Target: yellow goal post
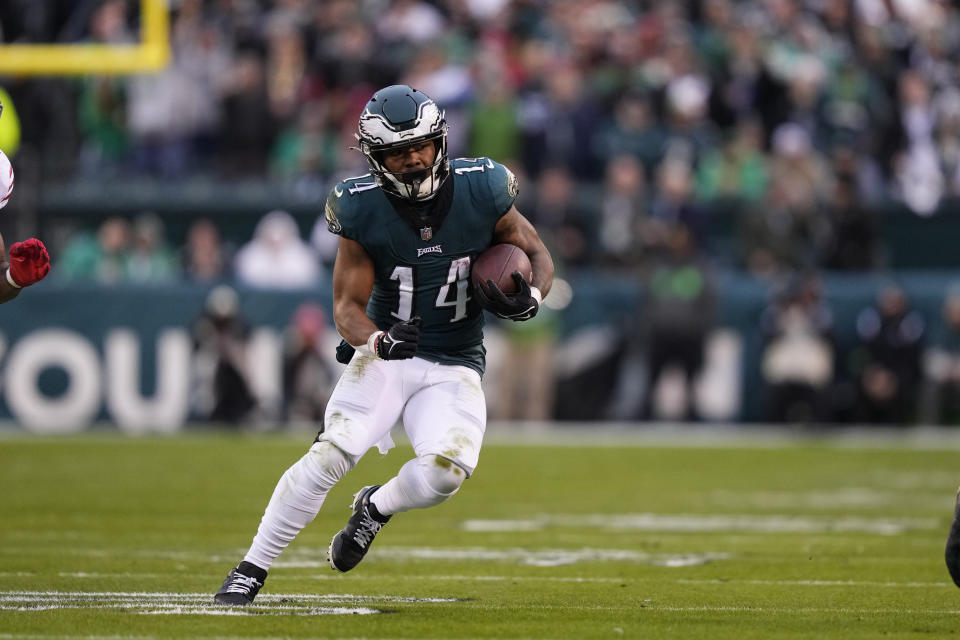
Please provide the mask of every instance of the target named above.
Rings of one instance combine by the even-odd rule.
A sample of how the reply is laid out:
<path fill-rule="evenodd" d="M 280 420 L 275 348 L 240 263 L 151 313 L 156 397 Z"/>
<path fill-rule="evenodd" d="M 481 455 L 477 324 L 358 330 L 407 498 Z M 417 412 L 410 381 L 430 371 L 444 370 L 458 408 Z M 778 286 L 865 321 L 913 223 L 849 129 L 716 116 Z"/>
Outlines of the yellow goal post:
<path fill-rule="evenodd" d="M 0 45 L 0 75 L 19 76 L 52 76 L 151 73 L 165 68 L 170 61 L 169 18 L 166 0 L 141 0 L 141 36 L 139 44 L 120 45 L 80 44 L 72 45 L 50 44 L 28 44 Z"/>

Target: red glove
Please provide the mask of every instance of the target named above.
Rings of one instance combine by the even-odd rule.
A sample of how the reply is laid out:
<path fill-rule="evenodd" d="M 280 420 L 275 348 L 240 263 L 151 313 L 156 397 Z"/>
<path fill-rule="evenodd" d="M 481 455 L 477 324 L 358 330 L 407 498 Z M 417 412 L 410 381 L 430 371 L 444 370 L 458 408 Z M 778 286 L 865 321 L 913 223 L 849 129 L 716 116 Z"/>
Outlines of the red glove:
<path fill-rule="evenodd" d="M 10 264 L 6 276 L 9 283 L 18 288 L 31 285 L 43 279 L 50 270 L 50 261 L 48 252 L 42 242 L 34 237 L 23 242 L 14 243 L 10 249 Z"/>

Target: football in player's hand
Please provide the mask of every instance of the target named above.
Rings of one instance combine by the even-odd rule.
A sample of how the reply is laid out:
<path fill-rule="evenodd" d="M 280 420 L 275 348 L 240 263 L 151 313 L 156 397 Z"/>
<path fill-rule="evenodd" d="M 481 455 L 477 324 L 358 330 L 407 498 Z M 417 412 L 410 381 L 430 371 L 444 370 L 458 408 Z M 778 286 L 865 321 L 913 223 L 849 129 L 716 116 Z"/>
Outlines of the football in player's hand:
<path fill-rule="evenodd" d="M 517 284 L 512 274 L 518 270 L 529 283 L 532 277 L 532 267 L 529 259 L 525 252 L 517 246 L 509 244 L 497 244 L 490 247 L 481 253 L 473 263 L 471 274 L 472 282 L 474 287 L 482 287 L 484 292 L 488 292 L 487 281 L 491 281 L 498 286 L 503 293 L 509 295 L 517 292 Z"/>

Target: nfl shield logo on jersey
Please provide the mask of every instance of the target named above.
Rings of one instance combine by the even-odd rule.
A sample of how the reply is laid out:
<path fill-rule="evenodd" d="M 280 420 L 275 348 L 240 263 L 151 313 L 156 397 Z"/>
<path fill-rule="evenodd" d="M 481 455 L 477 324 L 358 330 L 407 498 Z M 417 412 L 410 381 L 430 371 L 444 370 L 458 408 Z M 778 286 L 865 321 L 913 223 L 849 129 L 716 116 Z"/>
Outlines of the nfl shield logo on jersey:
<path fill-rule="evenodd" d="M 427 241 L 433 238 L 433 234 L 432 227 L 425 227 L 420 230 L 420 235 L 422 240 Z"/>

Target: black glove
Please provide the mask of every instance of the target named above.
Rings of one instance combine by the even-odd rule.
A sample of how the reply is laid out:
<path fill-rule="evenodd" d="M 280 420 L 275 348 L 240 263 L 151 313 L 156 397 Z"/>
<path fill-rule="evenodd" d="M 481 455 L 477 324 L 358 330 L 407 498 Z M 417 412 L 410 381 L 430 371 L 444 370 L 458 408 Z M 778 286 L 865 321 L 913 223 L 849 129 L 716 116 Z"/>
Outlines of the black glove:
<path fill-rule="evenodd" d="M 416 353 L 420 337 L 420 317 L 414 317 L 409 320 L 394 324 L 388 331 L 379 333 L 374 341 L 374 347 L 377 357 L 384 360 L 411 359 Z"/>
<path fill-rule="evenodd" d="M 355 352 L 355 348 L 345 340 L 341 340 L 340 344 L 336 347 L 336 360 L 343 364 L 349 364 Z"/>
<path fill-rule="evenodd" d="M 519 291 L 510 295 L 505 294 L 492 280 L 487 280 L 488 293 L 483 287 L 474 287 L 474 294 L 481 307 L 499 317 L 516 321 L 529 320 L 535 316 L 539 308 L 539 303 L 531 294 L 531 287 L 519 271 L 515 271 L 511 274 L 517 284 Z"/>

